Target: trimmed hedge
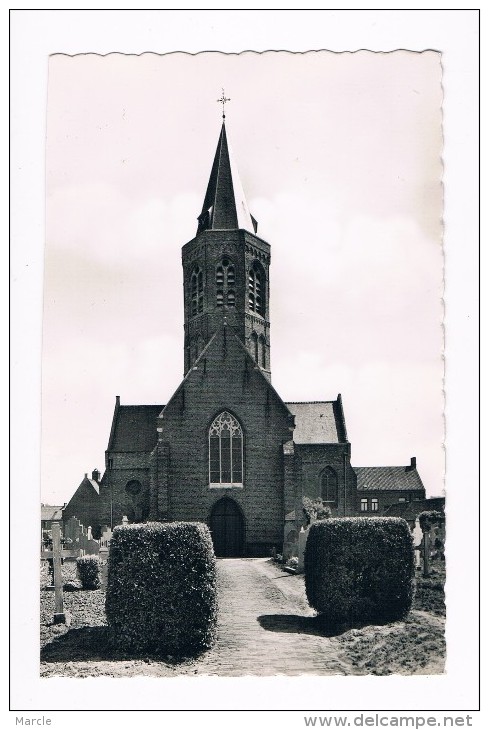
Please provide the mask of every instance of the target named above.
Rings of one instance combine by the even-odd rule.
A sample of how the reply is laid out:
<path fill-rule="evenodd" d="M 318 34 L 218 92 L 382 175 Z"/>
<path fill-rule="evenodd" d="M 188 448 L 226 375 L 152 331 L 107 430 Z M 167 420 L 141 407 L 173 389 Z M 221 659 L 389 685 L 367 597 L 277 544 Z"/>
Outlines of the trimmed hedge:
<path fill-rule="evenodd" d="M 414 555 L 413 542 L 407 522 L 400 518 L 390 517 L 354 518 L 333 518 L 313 524 L 309 531 L 304 555 L 306 592 L 309 604 L 331 624 L 392 621 L 402 619 L 410 610 L 414 593 Z"/>
<path fill-rule="evenodd" d="M 432 526 L 441 523 L 444 519 L 444 514 L 438 511 L 433 510 L 421 512 L 418 516 L 420 527 L 423 532 L 429 532 Z"/>
<path fill-rule="evenodd" d="M 210 648 L 215 641 L 217 612 L 215 559 L 211 537 L 207 526 L 199 523 L 151 523 L 117 526 L 112 535 L 109 555 L 106 609 L 110 640 L 113 646 L 126 651 L 189 655 Z"/>
<path fill-rule="evenodd" d="M 94 590 L 100 588 L 100 577 L 99 573 L 100 569 L 100 562 L 97 556 L 91 555 L 78 557 L 76 562 L 78 575 L 82 588 L 88 590 Z"/>

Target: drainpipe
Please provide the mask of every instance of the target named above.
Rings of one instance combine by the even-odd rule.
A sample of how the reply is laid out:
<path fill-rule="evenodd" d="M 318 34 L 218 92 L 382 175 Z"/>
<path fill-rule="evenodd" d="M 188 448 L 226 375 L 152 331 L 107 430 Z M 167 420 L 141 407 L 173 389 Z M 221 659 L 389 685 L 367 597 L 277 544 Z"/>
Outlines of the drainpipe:
<path fill-rule="evenodd" d="M 346 516 L 347 512 L 347 506 L 346 502 L 347 496 L 347 487 L 346 474 L 347 470 L 346 463 L 346 454 L 343 454 L 344 477 L 344 516 Z"/>

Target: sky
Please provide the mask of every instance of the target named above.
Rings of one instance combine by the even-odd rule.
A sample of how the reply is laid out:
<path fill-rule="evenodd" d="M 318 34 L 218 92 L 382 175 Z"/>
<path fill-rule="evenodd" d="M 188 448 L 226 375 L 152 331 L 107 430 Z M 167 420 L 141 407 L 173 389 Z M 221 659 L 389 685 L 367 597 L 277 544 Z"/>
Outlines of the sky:
<path fill-rule="evenodd" d="M 443 279 L 442 96 L 440 56 L 437 52 L 333 53 L 324 51 L 299 54 L 279 52 L 226 55 L 222 53 L 52 56 L 49 61 L 46 163 L 46 215 L 42 379 L 42 501 L 57 505 L 68 501 L 86 472 L 103 467 L 116 394 L 123 404 L 166 404 L 183 376 L 183 297 L 180 249 L 195 233 L 221 125 L 221 88 L 231 100 L 226 106 L 226 126 L 251 213 L 258 221 L 258 234 L 271 244 L 271 360 L 273 385 L 285 401 L 332 400 L 341 392 L 354 466 L 407 464 L 413 455 L 429 496 L 442 494 L 444 469 L 443 370 Z"/>

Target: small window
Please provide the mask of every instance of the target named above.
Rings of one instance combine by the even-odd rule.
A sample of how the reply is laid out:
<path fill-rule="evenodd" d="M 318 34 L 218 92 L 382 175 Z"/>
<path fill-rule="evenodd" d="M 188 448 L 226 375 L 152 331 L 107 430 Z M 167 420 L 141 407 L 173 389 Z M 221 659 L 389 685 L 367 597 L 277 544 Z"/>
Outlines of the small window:
<path fill-rule="evenodd" d="M 260 364 L 262 368 L 266 368 L 266 341 L 264 336 L 260 334 L 259 340 L 260 360 Z"/>
<path fill-rule="evenodd" d="M 197 267 L 192 272 L 190 280 L 190 297 L 191 305 L 190 303 L 191 317 L 203 312 L 204 289 L 203 284 L 203 272 Z"/>
<path fill-rule="evenodd" d="M 218 307 L 224 306 L 223 305 L 224 301 L 224 296 L 222 290 L 220 291 L 218 291 L 216 297 L 216 303 Z"/>
<path fill-rule="evenodd" d="M 398 501 L 401 503 L 402 503 L 406 502 L 406 498 L 404 497 L 399 497 Z"/>
<path fill-rule="evenodd" d="M 235 305 L 235 293 L 233 290 L 229 290 L 227 296 L 227 302 L 228 306 L 234 307 Z"/>
<path fill-rule="evenodd" d="M 379 503 L 377 498 L 372 498 L 371 501 L 371 510 L 372 512 L 376 512 L 378 511 Z"/>
<path fill-rule="evenodd" d="M 360 504 L 360 508 L 361 512 L 369 511 L 368 510 L 368 499 L 366 498 L 362 498 Z"/>
<path fill-rule="evenodd" d="M 227 284 L 230 285 L 234 285 L 235 283 L 235 273 L 234 268 L 233 266 L 229 266 L 227 272 Z"/>
<path fill-rule="evenodd" d="M 256 363 L 258 364 L 259 358 L 259 341 L 256 332 L 253 332 L 251 336 L 253 353 L 253 357 Z"/>

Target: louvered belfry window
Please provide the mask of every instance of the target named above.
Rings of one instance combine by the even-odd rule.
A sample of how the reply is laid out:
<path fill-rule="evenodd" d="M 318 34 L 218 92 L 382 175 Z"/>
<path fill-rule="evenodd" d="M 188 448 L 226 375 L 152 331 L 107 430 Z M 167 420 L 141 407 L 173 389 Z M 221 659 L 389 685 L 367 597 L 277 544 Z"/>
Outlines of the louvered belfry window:
<path fill-rule="evenodd" d="M 264 305 L 264 294 L 265 276 L 262 268 L 256 261 L 249 270 L 248 279 L 248 305 L 250 310 L 264 317 L 265 308 Z"/>
<path fill-rule="evenodd" d="M 216 303 L 219 308 L 225 305 L 229 307 L 234 307 L 236 299 L 235 292 L 232 288 L 235 284 L 235 271 L 234 266 L 230 260 L 225 257 L 217 267 L 216 270 Z"/>
<path fill-rule="evenodd" d="M 235 417 L 225 410 L 215 418 L 209 429 L 209 481 L 211 486 L 242 486 L 243 482 L 243 432 L 241 426 Z"/>

